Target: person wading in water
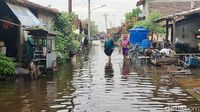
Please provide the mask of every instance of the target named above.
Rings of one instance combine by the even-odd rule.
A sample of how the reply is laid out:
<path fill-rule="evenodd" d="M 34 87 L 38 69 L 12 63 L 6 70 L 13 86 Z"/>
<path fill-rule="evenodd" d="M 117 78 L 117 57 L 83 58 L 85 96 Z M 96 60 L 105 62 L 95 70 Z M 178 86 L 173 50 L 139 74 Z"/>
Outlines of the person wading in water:
<path fill-rule="evenodd" d="M 109 60 L 110 63 L 111 61 L 111 56 L 114 49 L 114 41 L 113 40 L 110 36 L 110 34 L 107 34 L 107 36 L 104 46 L 104 51 L 107 56 L 108 56 Z"/>
<path fill-rule="evenodd" d="M 120 41 L 120 45 L 122 49 L 123 53 L 124 59 L 127 59 L 128 54 L 129 50 L 130 44 L 128 37 L 128 35 L 127 34 L 123 34 L 122 36 L 122 40 Z"/>

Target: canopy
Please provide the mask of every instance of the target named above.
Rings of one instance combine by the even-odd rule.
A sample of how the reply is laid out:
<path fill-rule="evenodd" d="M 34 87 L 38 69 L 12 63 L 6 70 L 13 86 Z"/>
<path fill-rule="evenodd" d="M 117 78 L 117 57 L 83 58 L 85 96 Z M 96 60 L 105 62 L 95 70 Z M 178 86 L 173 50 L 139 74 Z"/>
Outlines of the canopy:
<path fill-rule="evenodd" d="M 36 38 L 50 38 L 54 39 L 56 37 L 56 33 L 46 30 L 45 30 L 41 28 L 26 28 L 25 30 L 29 32 L 28 34 L 31 35 L 35 36 L 33 37 Z"/>
<path fill-rule="evenodd" d="M 27 8 L 14 5 L 13 5 L 9 3 L 7 3 L 8 6 L 18 19 L 20 22 L 22 26 L 31 27 L 39 26 L 41 25 L 39 21 L 31 11 Z"/>

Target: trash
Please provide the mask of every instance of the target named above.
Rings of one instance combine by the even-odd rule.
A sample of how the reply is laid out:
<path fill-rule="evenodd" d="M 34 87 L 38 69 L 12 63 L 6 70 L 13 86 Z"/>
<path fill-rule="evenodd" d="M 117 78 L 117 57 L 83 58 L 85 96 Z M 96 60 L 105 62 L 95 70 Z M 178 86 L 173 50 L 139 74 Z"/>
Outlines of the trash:
<path fill-rule="evenodd" d="M 128 74 L 132 75 L 137 75 L 139 73 L 134 72 L 132 72 Z"/>

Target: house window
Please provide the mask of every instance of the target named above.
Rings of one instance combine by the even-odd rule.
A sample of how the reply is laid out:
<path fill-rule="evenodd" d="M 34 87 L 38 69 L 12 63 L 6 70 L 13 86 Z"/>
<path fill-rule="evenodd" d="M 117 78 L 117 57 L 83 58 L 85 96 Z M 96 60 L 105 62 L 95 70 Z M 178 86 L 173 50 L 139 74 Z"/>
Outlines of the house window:
<path fill-rule="evenodd" d="M 52 40 L 47 40 L 47 48 L 50 50 L 52 50 Z"/>

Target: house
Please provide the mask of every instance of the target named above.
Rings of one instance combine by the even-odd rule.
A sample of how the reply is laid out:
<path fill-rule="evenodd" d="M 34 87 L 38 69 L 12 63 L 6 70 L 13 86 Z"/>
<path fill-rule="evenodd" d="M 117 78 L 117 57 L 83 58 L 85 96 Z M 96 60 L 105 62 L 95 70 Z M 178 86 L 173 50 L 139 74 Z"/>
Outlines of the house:
<path fill-rule="evenodd" d="M 168 36 L 168 40 L 172 40 L 175 45 L 175 42 L 183 43 L 187 43 L 191 46 L 193 47 L 198 46 L 198 45 L 200 41 L 199 35 L 200 27 L 200 21 L 199 23 L 200 17 L 200 7 L 198 8 L 187 11 L 183 11 L 183 12 L 170 15 L 160 18 L 157 22 L 167 21 L 168 24 L 166 24 L 166 33 Z"/>
<path fill-rule="evenodd" d="M 185 11 L 187 11 L 195 8 L 200 7 L 200 0 L 140 0 L 137 2 L 137 6 L 142 6 L 143 14 L 141 15 L 146 16 L 148 16 L 150 12 L 157 10 L 158 11 L 163 15 L 161 16 L 165 16 L 173 14 L 178 13 Z"/>
<path fill-rule="evenodd" d="M 26 33 L 25 28 L 33 28 L 38 27 L 42 28 L 46 30 L 50 30 L 52 28 L 54 15 L 55 16 L 58 12 L 58 10 L 45 7 L 29 1 L 25 0 L 0 0 L 0 41 L 4 42 L 6 49 L 6 55 L 10 57 L 16 58 L 18 62 L 22 62 L 22 58 L 24 53 L 24 46 L 25 40 L 27 37 Z"/>
<path fill-rule="evenodd" d="M 197 45 L 197 41 L 194 40 L 196 40 L 194 37 L 195 33 L 199 27 L 199 25 L 200 23 L 198 22 L 199 18 L 198 14 L 196 14 L 196 9 L 197 11 L 200 6 L 200 0 L 140 0 L 137 2 L 137 6 L 142 6 L 143 8 L 143 16 L 148 16 L 150 12 L 155 11 L 159 11 L 161 14 L 162 16 L 163 17 L 156 22 L 162 22 L 163 25 L 166 26 L 166 33 L 165 38 L 173 42 L 173 45 L 175 45 L 175 42 L 178 41 L 184 43 L 190 43 L 193 47 Z M 194 12 L 189 15 L 187 13 L 188 11 L 191 12 L 189 11 Z M 178 15 L 178 19 L 177 17 Z"/>

